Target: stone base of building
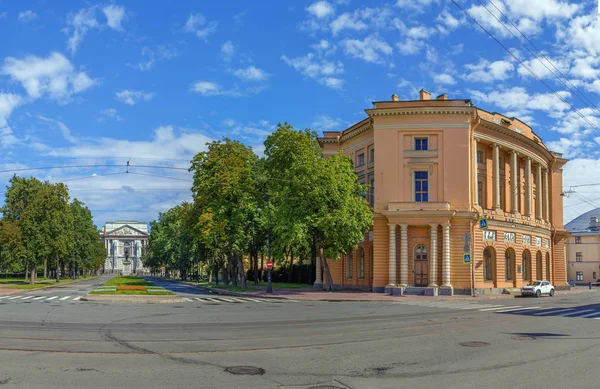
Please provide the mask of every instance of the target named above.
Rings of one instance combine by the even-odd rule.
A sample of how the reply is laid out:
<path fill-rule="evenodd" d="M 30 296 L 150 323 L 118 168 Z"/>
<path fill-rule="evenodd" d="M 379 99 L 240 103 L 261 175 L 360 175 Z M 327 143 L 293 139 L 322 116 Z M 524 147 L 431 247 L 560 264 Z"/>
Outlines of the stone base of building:
<path fill-rule="evenodd" d="M 373 287 L 372 290 L 373 293 L 386 293 L 385 288 L 386 287 Z"/>
<path fill-rule="evenodd" d="M 452 287 L 448 287 L 440 286 L 439 289 L 438 294 L 441 296 L 452 296 L 456 294 L 456 291 L 462 291 L 462 289 L 455 289 Z M 470 294 L 470 289 L 469 292 Z"/>

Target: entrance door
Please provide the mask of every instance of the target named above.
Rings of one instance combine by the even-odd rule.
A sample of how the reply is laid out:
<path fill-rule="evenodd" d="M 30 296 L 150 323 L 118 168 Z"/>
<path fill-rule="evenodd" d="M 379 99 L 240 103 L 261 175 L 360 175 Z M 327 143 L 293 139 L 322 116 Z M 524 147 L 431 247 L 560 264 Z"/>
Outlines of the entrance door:
<path fill-rule="evenodd" d="M 414 282 L 415 286 L 428 286 L 428 261 L 427 250 L 426 246 L 422 245 L 418 245 L 415 249 L 414 268 L 414 275 L 415 279 Z"/>

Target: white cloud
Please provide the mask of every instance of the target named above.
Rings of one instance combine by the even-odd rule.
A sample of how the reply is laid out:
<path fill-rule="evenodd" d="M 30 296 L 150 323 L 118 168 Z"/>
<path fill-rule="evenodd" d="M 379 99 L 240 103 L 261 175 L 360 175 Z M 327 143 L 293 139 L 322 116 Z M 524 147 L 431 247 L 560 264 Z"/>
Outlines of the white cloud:
<path fill-rule="evenodd" d="M 307 12 L 308 12 L 314 16 L 319 19 L 325 18 L 334 14 L 335 11 L 332 5 L 326 1 L 316 1 L 306 8 Z"/>
<path fill-rule="evenodd" d="M 68 43 L 68 49 L 74 54 L 83 40 L 88 31 L 92 29 L 99 29 L 105 27 L 118 31 L 123 31 L 121 24 L 126 17 L 126 12 L 123 7 L 112 5 L 103 7 L 102 11 L 106 19 L 106 24 L 99 23 L 97 19 L 97 13 L 100 6 L 94 6 L 87 8 L 80 9 L 77 13 L 72 13 L 67 16 L 67 25 L 63 31 L 69 36 Z"/>
<path fill-rule="evenodd" d="M 270 75 L 266 72 L 260 69 L 253 66 L 250 66 L 244 69 L 237 69 L 232 72 L 235 76 L 245 81 L 262 81 L 268 79 Z"/>
<path fill-rule="evenodd" d="M 393 52 L 392 47 L 384 41 L 380 40 L 372 34 L 363 40 L 355 39 L 345 39 L 340 43 L 344 49 L 345 54 L 355 58 L 359 58 L 367 62 L 376 63 L 380 63 L 384 60 L 379 56 L 390 56 Z"/>
<path fill-rule="evenodd" d="M 85 72 L 77 72 L 69 60 L 59 53 L 53 52 L 46 59 L 31 55 L 27 56 L 22 59 L 11 57 L 6 58 L 4 64 L 1 69 L 0 73 L 10 76 L 12 80 L 20 83 L 31 98 L 36 99 L 48 93 L 51 98 L 63 103 L 68 102 L 71 95 L 85 90 L 96 84 L 96 80 L 91 79 Z"/>
<path fill-rule="evenodd" d="M 71 131 L 66 124 L 60 121 L 51 118 L 45 117 L 41 115 L 37 115 L 37 118 L 56 127 L 61 131 L 63 138 L 71 143 L 78 143 L 78 139 L 74 136 L 71 133 Z"/>
<path fill-rule="evenodd" d="M 448 74 L 437 74 L 433 76 L 434 81 L 438 84 L 447 85 L 452 85 L 456 83 L 455 79 L 452 76 Z"/>
<path fill-rule="evenodd" d="M 166 44 L 168 45 L 159 45 L 156 50 L 157 53 L 160 58 L 165 59 L 169 59 L 176 58 L 180 54 L 176 47 L 170 44 Z"/>
<path fill-rule="evenodd" d="M 323 60 L 316 60 L 311 52 L 303 57 L 291 58 L 284 55 L 281 58 L 284 62 L 305 76 L 316 80 L 320 83 L 325 85 L 333 89 L 343 89 L 344 80 L 333 76 L 341 74 L 345 71 L 342 62 L 334 62 Z"/>
<path fill-rule="evenodd" d="M 100 112 L 98 118 L 97 117 L 98 122 L 106 122 L 108 119 L 113 120 L 118 122 L 123 121 L 123 118 L 119 115 L 117 110 L 113 108 L 108 108 L 101 111 Z"/>
<path fill-rule="evenodd" d="M 189 33 L 195 33 L 197 37 L 206 41 L 207 37 L 215 32 L 219 22 L 213 21 L 207 23 L 207 21 L 203 14 L 197 13 L 189 16 L 183 28 L 183 31 Z"/>
<path fill-rule="evenodd" d="M 235 53 L 236 49 L 235 45 L 230 41 L 226 41 L 221 47 L 221 54 L 224 60 L 226 61 L 230 61 Z"/>
<path fill-rule="evenodd" d="M 321 39 L 318 43 L 310 45 L 315 50 L 322 56 L 326 56 L 335 53 L 337 47 L 333 44 L 325 39 Z"/>
<path fill-rule="evenodd" d="M 148 47 L 143 47 L 141 51 L 142 58 L 139 63 L 132 64 L 128 63 L 127 65 L 142 71 L 146 71 L 151 70 L 154 66 L 156 62 L 156 57 L 163 59 L 171 59 L 176 57 L 179 55 L 179 51 L 175 47 L 171 45 L 159 45 L 154 51 Z"/>
<path fill-rule="evenodd" d="M 31 10 L 24 10 L 26 11 L 21 11 L 18 16 L 18 20 L 26 23 L 30 22 L 36 19 L 37 18 L 37 14 Z"/>
<path fill-rule="evenodd" d="M 539 55 L 538 58 L 521 61 L 534 73 L 541 78 L 555 77 L 554 74 L 561 78 L 563 77 L 557 72 L 559 71 L 564 74 L 569 72 L 569 65 L 567 61 L 560 59 L 555 59 L 551 58 L 547 55 L 545 55 L 546 59 Z M 521 76 L 532 77 L 532 74 L 527 69 L 522 66 L 518 66 L 517 71 Z"/>
<path fill-rule="evenodd" d="M 330 25 L 333 35 L 337 35 L 341 31 L 347 29 L 357 31 L 366 30 L 368 27 L 366 23 L 361 20 L 356 12 L 353 14 L 346 12 L 341 15 L 333 21 L 332 21 Z"/>
<path fill-rule="evenodd" d="M 544 19 L 569 19 L 574 15 L 582 8 L 582 4 L 569 3 L 568 1 L 552 0 L 505 0 L 511 14 L 519 18 L 526 17 L 536 21 L 540 21 Z"/>
<path fill-rule="evenodd" d="M 148 101 L 154 97 L 154 93 L 147 92 L 135 90 L 123 90 L 116 93 L 116 98 L 117 100 L 129 105 L 134 105 L 141 101 Z"/>
<path fill-rule="evenodd" d="M 580 113 L 573 111 L 569 111 L 549 129 L 564 134 L 569 134 L 571 138 L 576 135 L 590 135 L 593 130 L 589 123 L 592 123 L 596 128 L 600 127 L 600 121 L 597 110 L 589 108 L 583 108 L 576 110 Z"/>
<path fill-rule="evenodd" d="M 480 59 L 479 63 L 475 64 L 466 64 L 465 67 L 468 71 L 463 78 L 469 81 L 489 83 L 498 80 L 503 80 L 507 79 L 514 68 L 514 65 L 510 62 L 503 60 L 492 62 L 490 62 L 484 59 Z"/>
<path fill-rule="evenodd" d="M 439 22 L 438 29 L 442 34 L 447 34 L 452 31 L 466 24 L 466 20 L 464 17 L 458 18 L 446 9 L 444 9 L 441 14 L 439 14 L 435 21 Z"/>
<path fill-rule="evenodd" d="M 562 137 L 558 140 L 555 140 L 546 142 L 546 146 L 551 150 L 556 152 L 563 153 L 565 158 L 571 158 L 572 156 L 577 154 L 576 150 L 580 148 L 583 143 L 580 139 L 572 138 L 566 138 Z"/>
<path fill-rule="evenodd" d="M 600 76 L 600 68 L 597 67 L 600 63 L 600 57 L 589 55 L 584 56 L 586 57 L 575 58 L 573 61 L 573 66 L 571 70 L 571 74 L 575 76 L 580 77 L 584 79 L 598 79 Z"/>
<path fill-rule="evenodd" d="M 125 8 L 121 6 L 111 5 L 107 5 L 102 10 L 107 20 L 107 26 L 115 30 L 122 31 L 123 29 L 121 25 L 122 21 L 126 18 Z"/>
<path fill-rule="evenodd" d="M 392 13 L 389 9 L 385 7 L 379 8 L 365 8 L 357 9 L 351 13 L 347 12 L 343 13 L 330 23 L 330 27 L 333 35 L 335 36 L 344 30 L 357 31 L 362 31 L 371 28 L 375 29 L 384 28 L 388 28 L 389 26 Z"/>
<path fill-rule="evenodd" d="M 0 93 L 0 146 L 6 149 L 18 143 L 18 139 L 13 135 L 13 131 L 8 125 L 8 119 L 15 108 L 22 104 L 23 100 L 19 95 L 7 93 Z"/>
<path fill-rule="evenodd" d="M 225 89 L 219 84 L 214 82 L 208 81 L 197 81 L 191 86 L 191 90 L 204 96 L 215 96 L 224 95 L 236 97 L 239 97 L 243 95 L 241 92 L 235 89 L 229 90 Z"/>
<path fill-rule="evenodd" d="M 402 54 L 411 55 L 419 52 L 426 46 L 426 41 L 434 37 L 437 31 L 436 29 L 421 25 L 411 26 L 407 26 L 402 20 L 395 18 L 392 22 L 393 26 L 400 31 L 403 37 L 401 41 L 396 44 Z"/>
<path fill-rule="evenodd" d="M 421 12 L 423 12 L 425 9 L 433 4 L 438 2 L 438 0 L 397 0 L 395 5 L 400 8 L 409 9 Z"/>
<path fill-rule="evenodd" d="M 325 131 L 335 129 L 340 129 L 344 125 L 342 120 L 338 118 L 333 118 L 325 114 L 321 114 L 316 117 L 312 124 L 313 129 L 320 131 Z"/>
<path fill-rule="evenodd" d="M 401 42 L 398 42 L 396 45 L 401 53 L 407 55 L 413 55 L 417 53 L 425 46 L 424 42 L 416 40 L 410 39 L 408 39 Z"/>
<path fill-rule="evenodd" d="M 506 110 L 520 110 L 524 109 L 533 110 L 538 110 L 560 114 L 570 108 L 555 95 L 551 93 L 530 94 L 522 87 L 514 87 L 498 91 L 493 91 L 487 94 L 477 91 L 467 90 L 475 99 L 479 99 L 484 102 L 489 103 Z M 558 95 L 565 100 L 570 97 L 570 93 L 565 91 L 558 91 Z M 478 105 L 476 101 L 474 105 Z"/>

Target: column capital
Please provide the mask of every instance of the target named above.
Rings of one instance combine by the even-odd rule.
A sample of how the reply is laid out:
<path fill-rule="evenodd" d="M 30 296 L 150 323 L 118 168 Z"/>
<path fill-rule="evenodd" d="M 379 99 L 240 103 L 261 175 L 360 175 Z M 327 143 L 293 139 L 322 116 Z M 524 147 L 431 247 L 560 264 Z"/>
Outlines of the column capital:
<path fill-rule="evenodd" d="M 404 230 L 406 230 L 408 228 L 408 224 L 406 223 L 400 223 L 402 224 L 397 224 Z"/>
<path fill-rule="evenodd" d="M 449 228 L 450 228 L 451 224 L 450 222 L 444 222 L 443 224 L 442 222 L 442 227 L 446 229 Z"/>
<path fill-rule="evenodd" d="M 431 223 L 429 224 L 431 228 L 437 230 L 437 228 L 439 225 L 439 223 Z"/>
<path fill-rule="evenodd" d="M 389 223 L 387 224 L 390 230 L 395 230 L 395 229 L 397 225 L 396 223 Z"/>

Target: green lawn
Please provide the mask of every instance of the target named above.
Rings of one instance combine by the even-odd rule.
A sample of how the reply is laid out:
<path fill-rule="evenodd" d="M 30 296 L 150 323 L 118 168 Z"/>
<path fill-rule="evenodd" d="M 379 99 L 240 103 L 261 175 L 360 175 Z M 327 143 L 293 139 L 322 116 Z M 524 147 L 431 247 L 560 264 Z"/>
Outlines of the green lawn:
<path fill-rule="evenodd" d="M 45 279 L 39 278 L 35 280 L 36 284 L 30 284 L 22 279 L 13 279 L 12 283 L 4 282 L 0 282 L 3 288 L 12 289 L 22 289 L 26 290 L 35 289 L 46 287 L 50 285 L 66 284 L 83 280 L 88 278 L 92 278 L 96 276 L 89 276 L 91 277 L 80 278 L 73 280 L 69 278 L 61 279 L 59 283 L 56 283 L 55 279 Z M 4 281 L 5 279 L 0 280 Z"/>
<path fill-rule="evenodd" d="M 118 276 L 105 283 L 104 286 L 119 286 L 123 285 L 132 286 L 155 286 L 152 282 L 145 280 L 136 276 Z"/>

